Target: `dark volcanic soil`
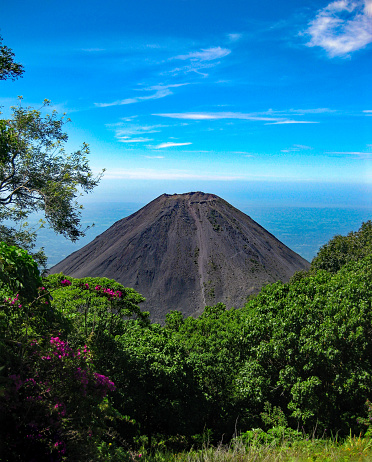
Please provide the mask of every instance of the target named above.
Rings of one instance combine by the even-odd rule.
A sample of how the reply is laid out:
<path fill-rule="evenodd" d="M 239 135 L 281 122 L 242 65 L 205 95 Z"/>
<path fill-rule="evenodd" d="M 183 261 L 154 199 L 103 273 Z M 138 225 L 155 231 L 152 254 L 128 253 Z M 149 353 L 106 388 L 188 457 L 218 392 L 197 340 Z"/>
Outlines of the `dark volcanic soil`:
<path fill-rule="evenodd" d="M 195 192 L 186 194 L 162 195 L 129 217 L 120 220 L 86 246 L 66 258 L 51 269 L 50 273 L 62 272 L 73 277 L 102 276 L 114 279 L 125 286 L 134 288 L 148 299 L 142 306 L 143 310 L 150 311 L 152 321 L 163 323 L 167 312 L 178 309 L 185 315 L 198 316 L 203 310 L 205 305 L 212 305 L 222 301 L 229 307 L 242 307 L 248 295 L 258 293 L 263 285 L 280 280 L 286 282 L 297 270 L 309 269 L 309 263 L 287 247 L 249 217 L 216 195 Z"/>

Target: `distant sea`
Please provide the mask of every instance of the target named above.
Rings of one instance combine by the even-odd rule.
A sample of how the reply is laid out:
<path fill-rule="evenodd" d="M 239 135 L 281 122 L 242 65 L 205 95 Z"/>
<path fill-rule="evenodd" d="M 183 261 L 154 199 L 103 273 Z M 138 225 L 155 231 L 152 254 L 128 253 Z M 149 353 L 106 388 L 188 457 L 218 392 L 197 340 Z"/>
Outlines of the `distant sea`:
<path fill-rule="evenodd" d="M 291 249 L 310 262 L 321 247 L 337 234 L 345 235 L 349 232 L 358 230 L 362 222 L 372 219 L 372 205 L 359 207 L 321 206 L 310 206 L 306 207 L 275 205 L 266 206 L 238 201 L 238 203 L 231 203 L 249 216 Z M 86 236 L 74 244 L 46 228 L 39 231 L 38 246 L 43 246 L 48 257 L 48 267 L 51 267 L 72 253 L 87 244 L 117 221 L 134 213 L 146 204 L 129 202 L 99 202 L 85 204 L 82 223 L 86 227 L 94 222 L 95 226 L 87 231 Z"/>

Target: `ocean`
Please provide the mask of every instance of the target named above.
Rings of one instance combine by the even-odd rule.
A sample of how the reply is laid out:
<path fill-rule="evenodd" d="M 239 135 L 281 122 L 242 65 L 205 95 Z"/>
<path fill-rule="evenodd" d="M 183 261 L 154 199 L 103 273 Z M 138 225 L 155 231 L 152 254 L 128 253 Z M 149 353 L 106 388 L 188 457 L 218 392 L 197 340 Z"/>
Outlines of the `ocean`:
<path fill-rule="evenodd" d="M 363 222 L 372 219 L 372 205 L 355 206 L 292 206 L 276 204 L 268 205 L 254 204 L 250 201 L 239 200 L 231 203 L 249 216 L 287 246 L 310 262 L 322 246 L 328 242 L 332 237 L 338 234 L 344 235 L 351 231 L 357 231 Z M 77 243 L 72 243 L 47 228 L 39 230 L 38 236 L 37 247 L 43 247 L 48 258 L 48 267 L 51 267 L 72 253 L 87 244 L 117 221 L 134 213 L 146 204 L 130 202 L 98 202 L 85 204 L 83 214 L 82 225 L 87 226 L 93 223 L 96 225 L 88 230 L 85 237 L 80 239 Z"/>

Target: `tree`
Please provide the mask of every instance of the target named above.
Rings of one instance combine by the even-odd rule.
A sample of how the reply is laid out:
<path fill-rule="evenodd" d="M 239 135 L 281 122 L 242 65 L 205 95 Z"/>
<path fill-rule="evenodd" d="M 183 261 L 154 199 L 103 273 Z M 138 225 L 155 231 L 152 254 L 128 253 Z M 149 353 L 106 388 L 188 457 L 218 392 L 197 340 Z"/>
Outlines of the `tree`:
<path fill-rule="evenodd" d="M 8 47 L 2 45 L 2 38 L 0 35 L 0 80 L 5 80 L 9 78 L 15 80 L 23 74 L 24 70 L 22 65 L 14 62 L 14 54 L 12 50 Z"/>
<path fill-rule="evenodd" d="M 67 135 L 62 129 L 64 124 L 70 120 L 59 117 L 56 111 L 43 117 L 41 110 L 37 110 L 30 107 L 25 108 L 20 105 L 12 108 L 14 116 L 10 119 L 0 121 L 1 137 L 5 146 L 0 165 L 0 191 L 1 219 L 12 219 L 18 221 L 27 217 L 32 212 L 43 210 L 46 218 L 55 231 L 74 241 L 85 234 L 80 227 L 80 207 L 76 199 L 80 195 L 79 188 L 86 193 L 92 190 L 99 182 L 101 175 L 94 177 L 88 163 L 89 146 L 84 142 L 81 149 L 71 154 L 66 154 L 63 145 L 67 140 Z M 45 99 L 43 107 L 47 106 L 51 103 Z"/>
<path fill-rule="evenodd" d="M 24 222 L 31 213 L 42 211 L 50 227 L 56 232 L 73 241 L 86 234 L 81 225 L 81 206 L 78 201 L 78 197 L 89 192 L 98 185 L 103 172 L 94 177 L 88 162 L 89 146 L 84 142 L 81 149 L 71 154 L 66 153 L 64 146 L 69 138 L 62 128 L 69 121 L 64 114 L 60 117 L 55 110 L 45 116 L 45 108 L 50 105 L 50 101 L 46 99 L 40 109 L 22 106 L 22 97 L 19 97 L 19 105 L 12 107 L 12 118 L 0 120 L 0 239 L 11 245 L 17 245 L 29 251 L 35 246 L 36 233 L 28 228 Z M 14 53 L 7 47 L 1 46 L 0 51 L 0 80 L 19 77 L 23 72 L 22 66 L 13 62 Z M 39 253 L 38 263 L 45 264 L 45 255 Z M 14 223 L 21 226 L 16 230 Z"/>
<path fill-rule="evenodd" d="M 370 220 L 363 223 L 358 231 L 349 233 L 345 236 L 337 235 L 321 248 L 316 256 L 311 263 L 311 270 L 316 271 L 320 269 L 326 270 L 332 273 L 336 273 L 346 264 L 351 261 L 358 261 L 371 253 L 372 253 L 372 221 Z"/>

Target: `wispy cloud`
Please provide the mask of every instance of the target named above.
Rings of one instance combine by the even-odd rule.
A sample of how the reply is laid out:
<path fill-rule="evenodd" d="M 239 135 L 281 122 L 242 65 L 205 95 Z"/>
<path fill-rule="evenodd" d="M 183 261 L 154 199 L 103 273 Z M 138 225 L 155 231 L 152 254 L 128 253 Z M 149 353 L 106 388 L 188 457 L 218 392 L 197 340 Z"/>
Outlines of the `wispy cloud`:
<path fill-rule="evenodd" d="M 116 168 L 114 169 L 108 169 L 105 173 L 105 180 L 117 179 L 134 180 L 192 180 L 215 181 L 243 181 L 252 180 L 250 181 L 263 180 L 288 181 L 288 180 L 299 179 L 289 174 L 282 175 L 277 172 L 269 172 L 257 175 L 252 173 L 246 172 L 240 174 L 230 173 L 220 173 L 205 171 L 196 174 L 195 171 L 174 169 L 164 170 L 164 168 L 158 170 L 156 169 L 135 168 L 131 169 L 126 169 Z"/>
<path fill-rule="evenodd" d="M 231 53 L 231 50 L 225 48 L 217 47 L 212 47 L 207 49 L 203 49 L 200 51 L 190 52 L 186 54 L 182 55 L 175 56 L 173 59 L 186 60 L 190 60 L 195 62 L 216 60 L 226 56 Z"/>
<path fill-rule="evenodd" d="M 144 155 L 146 156 L 142 156 L 148 159 L 164 159 L 164 156 L 154 156 Z"/>
<path fill-rule="evenodd" d="M 294 152 L 298 152 L 306 150 L 310 150 L 313 149 L 312 147 L 304 145 L 295 144 L 289 148 L 285 149 L 282 149 L 281 152 L 286 153 Z"/>
<path fill-rule="evenodd" d="M 114 127 L 116 132 L 116 136 L 128 136 L 137 135 L 145 133 L 157 133 L 161 131 L 160 128 L 168 127 L 166 125 L 162 125 L 158 124 L 149 126 L 150 125 L 128 125 L 121 122 L 114 124 L 107 124 L 106 126 L 110 128 Z"/>
<path fill-rule="evenodd" d="M 160 149 L 173 147 L 182 146 L 190 145 L 193 143 L 189 142 L 180 143 L 172 142 L 165 142 L 156 146 L 155 149 Z"/>
<path fill-rule="evenodd" d="M 224 175 L 206 172 L 199 174 L 193 172 L 181 170 L 169 170 L 169 171 L 149 169 L 115 169 L 106 171 L 105 175 L 105 179 L 120 179 L 124 178 L 128 180 L 181 180 L 179 179 L 194 180 L 219 181 L 235 181 L 244 179 L 244 176 L 232 175 Z"/>
<path fill-rule="evenodd" d="M 282 121 L 270 122 L 269 122 L 264 125 L 271 125 L 288 124 L 316 124 L 320 123 L 316 121 L 311 121 L 293 120 L 280 120 Z"/>
<path fill-rule="evenodd" d="M 163 113 L 153 114 L 153 115 L 178 119 L 193 120 L 210 120 L 233 119 L 256 121 L 261 121 L 266 122 L 269 124 L 283 124 L 306 123 L 318 123 L 318 122 L 295 120 L 291 120 L 284 117 L 275 117 L 273 112 L 273 116 L 267 116 L 271 112 L 263 113 L 262 115 L 255 113 L 226 112 L 213 112 L 197 113 L 192 112 L 188 113 Z"/>
<path fill-rule="evenodd" d="M 197 113 L 191 112 L 189 113 L 165 113 L 153 114 L 153 115 L 178 119 L 193 120 L 208 120 L 231 119 L 254 120 L 268 121 L 277 120 L 283 120 L 283 118 L 277 118 L 264 116 L 260 116 L 253 114 L 248 114 L 236 112 L 221 112 L 217 113 L 213 112 Z"/>
<path fill-rule="evenodd" d="M 148 138 L 131 138 L 127 136 L 122 136 L 124 137 L 117 137 L 118 141 L 124 143 L 140 143 L 152 141 L 154 139 Z"/>
<path fill-rule="evenodd" d="M 167 125 L 142 125 L 126 124 L 122 121 L 116 123 L 110 124 L 106 124 L 106 128 L 107 127 L 115 131 L 115 137 L 119 142 L 128 143 L 140 143 L 152 141 L 154 140 L 151 138 L 141 136 L 160 132 L 162 127 L 167 127 Z"/>
<path fill-rule="evenodd" d="M 152 86 L 136 91 L 155 91 L 152 94 L 143 96 L 138 96 L 121 100 L 117 100 L 109 103 L 95 103 L 95 107 L 106 107 L 131 104 L 149 100 L 160 99 L 173 94 L 172 88 L 180 87 L 181 86 L 188 85 L 188 83 L 183 83 L 181 84 L 160 85 Z"/>
<path fill-rule="evenodd" d="M 330 57 L 343 56 L 349 55 L 350 53 L 363 48 L 372 42 L 372 0 L 338 0 L 330 3 L 324 8 L 319 10 L 314 20 L 309 23 L 309 27 L 304 33 L 310 36 L 310 40 L 306 45 L 310 47 L 318 46 L 324 49 Z"/>
<path fill-rule="evenodd" d="M 243 34 L 239 33 L 229 33 L 231 34 L 227 34 L 228 39 L 232 42 L 236 42 L 240 40 L 243 36 Z"/>
<path fill-rule="evenodd" d="M 327 108 L 313 108 L 311 109 L 291 109 L 287 112 L 294 114 L 300 115 L 305 114 L 315 114 L 332 113 L 337 112 L 336 110 Z"/>
<path fill-rule="evenodd" d="M 118 100 L 108 103 L 95 103 L 96 108 L 97 107 L 107 107 L 137 103 L 143 101 L 162 98 L 172 94 L 172 92 L 167 88 L 165 88 L 161 90 L 158 90 L 154 93 L 152 95 L 142 96 L 120 100 Z"/>
<path fill-rule="evenodd" d="M 372 158 L 372 152 L 360 151 L 333 151 L 329 152 L 325 152 L 324 154 L 334 155 L 341 156 L 351 156 L 361 158 Z"/>
<path fill-rule="evenodd" d="M 89 53 L 94 53 L 106 51 L 105 50 L 104 48 L 84 48 L 82 49 L 81 50 L 81 51 Z"/>
<path fill-rule="evenodd" d="M 173 69 L 168 73 L 175 75 L 182 73 L 186 74 L 192 72 L 203 75 L 205 78 L 209 75 L 205 72 L 201 71 L 207 69 L 217 66 L 220 62 L 219 60 L 229 55 L 232 52 L 229 49 L 220 47 L 211 47 L 206 49 L 202 49 L 199 51 L 193 51 L 188 53 L 175 56 L 169 59 L 170 61 L 177 60 L 186 61 L 190 61 L 186 66 L 178 67 Z"/>

